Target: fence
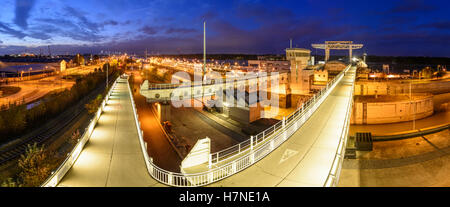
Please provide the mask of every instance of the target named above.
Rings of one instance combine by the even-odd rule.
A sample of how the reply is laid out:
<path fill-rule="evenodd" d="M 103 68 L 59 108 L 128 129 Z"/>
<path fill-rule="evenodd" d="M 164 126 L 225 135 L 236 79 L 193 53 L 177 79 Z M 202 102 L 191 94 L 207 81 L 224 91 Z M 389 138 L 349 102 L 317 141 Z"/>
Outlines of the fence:
<path fill-rule="evenodd" d="M 227 81 L 223 81 L 219 83 L 208 83 L 204 84 L 204 83 L 200 81 L 198 82 L 193 82 L 181 83 L 177 84 L 165 83 L 153 84 L 149 83 L 148 88 L 148 90 L 153 90 L 170 89 L 174 89 L 182 87 L 196 87 L 207 86 L 223 84 L 229 84 L 227 85 L 233 84 L 244 81 L 248 81 L 254 79 L 258 79 L 262 82 L 266 82 L 268 76 L 267 74 L 265 75 L 255 75 L 250 77 L 235 77 L 231 79 L 233 80 Z"/>

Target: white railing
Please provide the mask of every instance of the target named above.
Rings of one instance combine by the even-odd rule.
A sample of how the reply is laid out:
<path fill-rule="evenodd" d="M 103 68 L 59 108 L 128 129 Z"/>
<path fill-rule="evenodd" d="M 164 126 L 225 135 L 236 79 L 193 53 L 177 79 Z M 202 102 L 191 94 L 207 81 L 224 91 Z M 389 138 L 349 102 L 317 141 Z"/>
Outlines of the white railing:
<path fill-rule="evenodd" d="M 200 81 L 196 82 L 184 83 L 175 84 L 169 83 L 149 83 L 148 88 L 148 90 L 154 90 L 171 89 L 175 89 L 181 87 L 192 87 L 207 86 L 225 84 L 235 83 L 244 81 L 248 81 L 253 79 L 257 79 L 264 78 L 268 77 L 269 75 L 265 74 L 267 75 L 257 75 L 249 77 L 236 77 L 229 81 L 223 81 L 219 83 L 207 83 L 205 84 Z M 263 79 L 262 82 L 266 82 L 266 79 Z"/>
<path fill-rule="evenodd" d="M 114 82 L 112 86 L 105 97 L 97 111 L 95 117 L 91 119 L 90 123 L 79 140 L 78 142 L 70 153 L 68 153 L 67 157 L 59 167 L 54 171 L 52 173 L 42 185 L 41 183 L 41 187 L 55 187 L 62 179 L 65 175 L 70 169 L 76 161 L 85 145 L 89 139 L 92 133 L 94 128 L 98 121 L 110 96 L 120 77 L 118 77 Z"/>
<path fill-rule="evenodd" d="M 149 174 L 158 181 L 164 184 L 172 186 L 203 186 L 221 180 L 245 169 L 263 158 L 283 143 L 304 124 L 342 79 L 345 73 L 350 69 L 350 65 L 322 89 L 298 109 L 287 117 L 273 126 L 243 142 L 231 147 L 212 154 L 210 154 L 210 170 L 204 172 L 188 174 L 171 172 L 160 168 L 154 164 L 152 159 L 148 154 L 146 148 L 147 144 L 143 139 L 143 133 L 140 126 L 133 97 L 129 85 L 130 97 L 132 102 L 134 115 L 137 129 L 144 157 Z M 342 131 L 346 132 L 341 134 L 340 149 L 345 143 L 345 139 L 342 143 L 343 135 L 347 133 L 348 119 Z M 336 180 L 335 171 L 331 170 L 330 177 Z M 333 167 L 341 168 L 335 164 L 338 161 L 334 161 Z M 343 156 L 337 156 L 337 159 L 342 159 Z M 336 152 L 341 154 L 342 149 Z"/>
<path fill-rule="evenodd" d="M 353 102 L 354 86 L 354 82 L 356 75 L 357 74 L 351 74 L 355 76 L 353 76 L 352 85 L 351 84 L 352 89 L 351 89 L 347 107 L 345 115 L 345 119 L 343 128 L 340 136 L 339 143 L 333 162 L 332 166 L 327 177 L 327 179 L 324 185 L 324 187 L 333 187 L 337 186 L 339 180 L 340 172 L 342 167 L 342 163 L 345 156 L 345 150 L 347 143 L 347 138 L 349 129 L 351 113 L 352 113 Z"/>

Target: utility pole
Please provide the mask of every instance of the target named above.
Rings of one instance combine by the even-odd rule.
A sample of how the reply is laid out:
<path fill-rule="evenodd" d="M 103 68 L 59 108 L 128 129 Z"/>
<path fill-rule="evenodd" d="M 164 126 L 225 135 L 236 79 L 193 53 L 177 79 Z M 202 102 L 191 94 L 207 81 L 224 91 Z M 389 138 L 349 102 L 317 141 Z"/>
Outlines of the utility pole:
<path fill-rule="evenodd" d="M 204 21 L 204 25 L 202 26 L 204 26 L 203 37 L 203 72 L 202 79 L 203 77 L 206 73 L 206 21 Z"/>
<path fill-rule="evenodd" d="M 413 106 L 412 97 L 412 80 L 410 80 L 409 94 L 410 98 L 410 103 L 411 107 L 414 107 L 413 118 L 413 130 L 415 130 L 415 118 L 416 108 L 417 107 Z"/>
<path fill-rule="evenodd" d="M 108 77 L 109 65 L 109 61 L 108 64 L 105 66 L 107 66 L 106 73 L 106 90 L 108 87 Z"/>

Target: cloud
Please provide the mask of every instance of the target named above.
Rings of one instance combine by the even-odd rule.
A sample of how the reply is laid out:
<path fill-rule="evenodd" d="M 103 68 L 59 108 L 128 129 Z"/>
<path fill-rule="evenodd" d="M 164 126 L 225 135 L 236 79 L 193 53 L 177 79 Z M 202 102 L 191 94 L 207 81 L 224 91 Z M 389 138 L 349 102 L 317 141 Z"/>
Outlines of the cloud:
<path fill-rule="evenodd" d="M 259 22 L 264 24 L 283 21 L 291 21 L 295 19 L 295 15 L 291 10 L 286 8 L 272 7 L 268 7 L 261 3 L 243 3 L 238 5 L 236 11 L 238 17 L 245 19 L 253 19 Z"/>
<path fill-rule="evenodd" d="M 131 24 L 131 21 L 129 20 L 126 21 L 121 23 L 123 25 L 127 25 Z"/>
<path fill-rule="evenodd" d="M 403 13 L 422 12 L 428 12 L 433 11 L 437 9 L 436 7 L 429 4 L 422 0 L 404 0 L 400 2 L 394 7 L 390 10 L 388 10 L 392 13 Z"/>
<path fill-rule="evenodd" d="M 107 20 L 109 21 L 104 21 L 103 24 L 106 25 L 111 25 L 115 26 L 118 25 L 118 22 L 113 20 Z"/>
<path fill-rule="evenodd" d="M 80 27 L 83 27 L 95 33 L 99 32 L 99 24 L 98 24 L 87 19 L 83 14 L 73 7 L 67 6 L 65 9 L 68 14 L 74 17 L 78 20 L 78 25 L 79 23 Z"/>
<path fill-rule="evenodd" d="M 28 19 L 30 15 L 30 11 L 34 5 L 35 4 L 35 0 L 16 0 L 15 3 L 15 16 L 14 23 L 20 27 L 24 29 L 27 29 L 28 25 L 27 20 Z"/>
<path fill-rule="evenodd" d="M 450 21 L 439 21 L 441 22 L 436 22 L 425 24 L 420 25 L 417 27 L 422 28 L 431 28 L 441 30 L 450 30 Z"/>
<path fill-rule="evenodd" d="M 39 18 L 35 20 L 37 23 L 33 28 L 29 28 L 35 33 L 32 37 L 37 39 L 41 39 L 52 36 L 56 36 L 67 37 L 75 40 L 84 41 L 94 42 L 99 41 L 103 38 L 98 32 L 86 29 L 81 25 L 76 22 L 66 19 Z"/>
<path fill-rule="evenodd" d="M 153 35 L 157 33 L 158 33 L 158 29 L 154 27 L 149 26 L 145 26 L 140 29 L 138 30 L 148 35 Z"/>
<path fill-rule="evenodd" d="M 13 29 L 7 25 L 8 24 L 2 23 L 0 21 L 0 33 L 8 34 L 9 35 L 17 38 L 22 39 L 27 36 L 26 34 L 18 30 Z"/>
<path fill-rule="evenodd" d="M 188 28 L 170 28 L 166 30 L 166 34 L 172 34 L 176 33 L 181 34 L 179 33 L 183 34 L 197 32 L 197 30 L 196 29 Z"/>

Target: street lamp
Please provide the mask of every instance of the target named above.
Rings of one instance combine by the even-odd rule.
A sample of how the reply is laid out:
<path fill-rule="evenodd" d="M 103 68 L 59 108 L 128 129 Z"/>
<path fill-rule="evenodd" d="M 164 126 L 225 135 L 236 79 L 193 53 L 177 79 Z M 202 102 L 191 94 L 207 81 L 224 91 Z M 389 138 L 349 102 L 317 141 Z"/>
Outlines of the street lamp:
<path fill-rule="evenodd" d="M 413 130 L 415 130 L 415 118 L 416 109 L 415 105 L 416 107 L 416 104 L 414 104 L 415 106 L 413 106 L 412 95 L 412 80 L 410 80 L 409 90 L 410 102 L 410 107 L 414 107 L 414 112 L 412 112 L 413 114 Z"/>
<path fill-rule="evenodd" d="M 106 90 L 108 87 L 108 75 L 109 67 L 109 63 L 105 66 L 107 66 L 106 75 Z"/>
<path fill-rule="evenodd" d="M 30 72 L 32 69 L 30 66 L 29 71 L 29 80 L 31 80 Z"/>

